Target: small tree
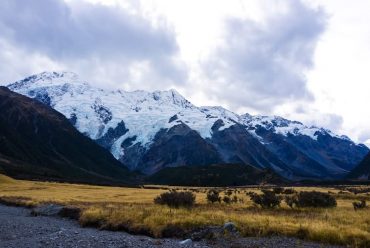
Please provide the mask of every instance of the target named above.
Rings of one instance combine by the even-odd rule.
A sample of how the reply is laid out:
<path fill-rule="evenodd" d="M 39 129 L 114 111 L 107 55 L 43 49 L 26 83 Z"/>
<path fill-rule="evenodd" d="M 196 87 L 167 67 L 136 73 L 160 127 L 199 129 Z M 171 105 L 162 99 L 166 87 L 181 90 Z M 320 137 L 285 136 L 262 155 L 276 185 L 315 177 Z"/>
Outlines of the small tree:
<path fill-rule="evenodd" d="M 220 204 L 221 200 L 221 197 L 219 195 L 219 191 L 218 191 L 214 189 L 210 190 L 207 193 L 207 201 L 212 203 L 219 202 Z"/>
<path fill-rule="evenodd" d="M 194 193 L 187 191 L 183 191 L 179 192 L 175 190 L 171 190 L 171 191 L 163 193 L 155 198 L 154 201 L 155 204 L 166 205 L 170 207 L 176 208 L 183 207 L 188 207 L 188 208 L 192 207 L 195 203 L 195 201 L 196 197 Z"/>
<path fill-rule="evenodd" d="M 264 208 L 273 208 L 279 206 L 281 202 L 281 197 L 276 195 L 273 191 L 263 190 L 262 189 L 263 194 L 255 194 L 255 193 L 250 195 L 250 199 L 256 204 L 259 205 Z"/>

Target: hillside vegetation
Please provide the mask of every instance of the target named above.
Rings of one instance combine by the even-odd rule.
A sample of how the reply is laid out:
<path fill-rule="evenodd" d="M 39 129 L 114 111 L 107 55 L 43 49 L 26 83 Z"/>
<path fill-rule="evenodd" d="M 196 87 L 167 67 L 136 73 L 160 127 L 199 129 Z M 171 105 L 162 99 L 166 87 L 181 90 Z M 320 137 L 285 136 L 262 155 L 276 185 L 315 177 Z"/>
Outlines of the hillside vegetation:
<path fill-rule="evenodd" d="M 255 168 L 249 165 L 229 164 L 214 164 L 216 165 L 202 166 L 183 166 L 166 168 L 150 176 L 146 179 L 149 183 L 165 185 L 169 185 L 186 186 L 190 185 L 195 186 L 229 186 L 254 185 L 264 183 L 281 183 L 285 180 L 277 175 L 277 174 L 270 170 L 263 170 Z"/>
<path fill-rule="evenodd" d="M 333 244 L 348 245 L 355 247 L 370 247 L 370 208 L 366 208 L 355 211 L 352 205 L 353 201 L 370 200 L 369 188 L 364 186 L 360 187 L 316 188 L 295 188 L 296 191 L 316 191 L 328 193 L 336 198 L 337 206 L 330 208 L 290 208 L 283 200 L 280 206 L 271 209 L 258 207 L 251 201 L 249 196 L 261 192 L 261 188 L 213 188 L 220 191 L 220 196 L 224 198 L 228 193 L 232 199 L 235 195 L 238 199 L 237 203 L 208 203 L 206 196 L 209 188 L 186 188 L 177 187 L 178 191 L 185 190 L 193 192 L 196 196 L 194 208 L 170 208 L 165 205 L 154 205 L 154 199 L 162 193 L 167 192 L 170 187 L 163 186 L 157 187 L 147 186 L 140 188 L 130 188 L 95 186 L 86 185 L 14 180 L 0 175 L 0 199 L 2 203 L 32 206 L 44 203 L 56 203 L 81 208 L 81 214 L 78 221 L 84 226 L 96 226 L 104 229 L 123 230 L 133 233 L 139 233 L 157 237 L 163 237 L 174 236 L 185 237 L 193 230 L 208 226 L 221 225 L 228 221 L 235 222 L 239 231 L 243 236 L 258 236 L 283 235 L 297 237 L 303 239 Z"/>

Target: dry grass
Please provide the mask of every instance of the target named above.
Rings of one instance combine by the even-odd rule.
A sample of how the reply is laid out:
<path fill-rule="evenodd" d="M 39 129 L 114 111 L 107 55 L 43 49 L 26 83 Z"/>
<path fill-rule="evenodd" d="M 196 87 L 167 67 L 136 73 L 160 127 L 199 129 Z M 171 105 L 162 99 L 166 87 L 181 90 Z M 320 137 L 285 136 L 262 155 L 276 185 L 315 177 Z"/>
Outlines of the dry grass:
<path fill-rule="evenodd" d="M 237 197 L 242 198 L 245 202 L 231 205 L 221 204 L 210 204 L 206 202 L 205 188 L 193 188 L 196 193 L 196 207 L 189 209 L 171 209 L 165 206 L 153 205 L 154 197 L 165 191 L 166 187 L 130 188 L 110 187 L 44 182 L 38 182 L 15 180 L 0 175 L 0 198 L 9 202 L 14 202 L 18 205 L 26 205 L 30 206 L 42 203 L 50 202 L 82 208 L 82 213 L 79 220 L 82 225 L 90 225 L 113 230 L 125 230 L 129 232 L 146 234 L 156 237 L 171 236 L 175 235 L 182 236 L 192 230 L 210 225 L 221 225 L 227 221 L 236 222 L 242 235 L 247 236 L 264 236 L 274 234 L 292 236 L 314 241 L 333 244 L 348 245 L 355 247 L 370 247 L 370 208 L 354 212 L 352 204 L 353 199 L 365 199 L 370 200 L 370 196 L 366 194 L 339 193 L 340 190 L 332 188 L 314 188 L 317 191 L 330 192 L 336 196 L 339 205 L 332 209 L 291 209 L 284 204 L 278 209 L 268 210 L 255 207 L 245 194 L 246 191 L 258 192 L 258 189 L 238 189 Z M 313 190 L 313 188 L 295 188 L 297 190 Z"/>

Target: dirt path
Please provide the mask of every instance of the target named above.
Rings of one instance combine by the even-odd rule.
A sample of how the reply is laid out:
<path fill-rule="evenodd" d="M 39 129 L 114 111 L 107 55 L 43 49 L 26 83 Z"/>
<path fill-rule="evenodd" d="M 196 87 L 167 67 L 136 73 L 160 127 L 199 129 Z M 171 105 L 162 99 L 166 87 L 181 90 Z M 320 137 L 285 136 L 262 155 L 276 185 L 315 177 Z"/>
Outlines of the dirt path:
<path fill-rule="evenodd" d="M 324 245 L 305 242 L 295 239 L 282 237 L 262 238 L 242 238 L 230 243 L 230 241 L 223 241 L 212 244 L 207 244 L 204 242 L 192 242 L 187 246 L 180 244 L 180 240 L 172 239 L 154 239 L 149 237 L 132 235 L 122 232 L 102 231 L 91 228 L 82 228 L 74 221 L 60 218 L 50 217 L 34 217 L 30 215 L 30 209 L 0 205 L 0 248 L 23 248 L 46 247 L 51 248 L 64 247 L 69 248 L 76 247 L 116 248 L 133 247 L 137 248 L 146 247 L 205 247 L 273 247 L 318 247 L 326 247 Z"/>

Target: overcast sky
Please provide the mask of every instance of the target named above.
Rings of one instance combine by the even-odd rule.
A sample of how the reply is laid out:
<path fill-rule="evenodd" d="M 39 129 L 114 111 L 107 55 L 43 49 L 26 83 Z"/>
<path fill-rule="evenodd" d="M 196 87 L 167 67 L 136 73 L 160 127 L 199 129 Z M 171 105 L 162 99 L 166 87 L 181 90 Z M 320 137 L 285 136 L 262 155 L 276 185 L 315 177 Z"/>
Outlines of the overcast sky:
<path fill-rule="evenodd" d="M 221 105 L 235 112 L 268 115 L 276 115 L 331 129 L 337 133 L 347 135 L 356 141 L 370 145 L 370 112 L 366 106 L 370 106 L 370 14 L 370 1 L 358 0 L 226 0 L 221 1 L 213 0 L 150 0 L 134 1 L 112 0 L 0 0 L 0 84 L 6 84 L 43 71 L 73 71 L 92 84 L 107 88 L 122 88 L 126 90 L 163 90 L 174 88 L 196 105 Z"/>

